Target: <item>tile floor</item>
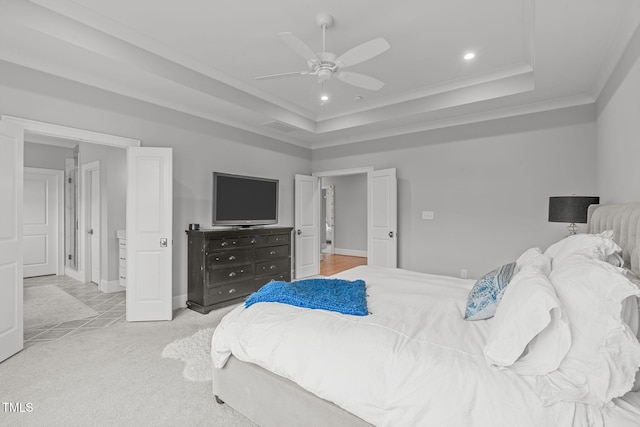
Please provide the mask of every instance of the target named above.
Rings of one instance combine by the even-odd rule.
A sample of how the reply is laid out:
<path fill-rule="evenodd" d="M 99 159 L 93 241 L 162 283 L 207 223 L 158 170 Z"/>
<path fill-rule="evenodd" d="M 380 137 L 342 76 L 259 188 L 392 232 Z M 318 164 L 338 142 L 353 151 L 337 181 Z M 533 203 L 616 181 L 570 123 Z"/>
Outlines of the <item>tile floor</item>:
<path fill-rule="evenodd" d="M 67 336 L 89 330 L 108 327 L 120 321 L 124 321 L 125 315 L 125 292 L 109 293 L 104 293 L 98 290 L 97 285 L 93 283 L 82 283 L 66 276 L 42 276 L 24 279 L 24 288 L 45 285 L 54 285 L 95 310 L 99 315 L 84 319 L 35 327 L 24 331 L 25 346 L 60 339 Z"/>

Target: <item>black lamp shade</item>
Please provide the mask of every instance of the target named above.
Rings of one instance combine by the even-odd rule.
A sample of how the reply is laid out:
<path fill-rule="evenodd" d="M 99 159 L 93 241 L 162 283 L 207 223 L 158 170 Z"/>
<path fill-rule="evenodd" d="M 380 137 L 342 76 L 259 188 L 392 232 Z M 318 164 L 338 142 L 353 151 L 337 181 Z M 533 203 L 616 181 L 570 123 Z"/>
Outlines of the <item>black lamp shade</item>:
<path fill-rule="evenodd" d="M 576 223 L 587 223 L 587 216 L 588 206 L 594 204 L 599 204 L 599 197 L 575 196 L 558 196 L 549 198 L 549 212 L 548 221 L 551 222 Z"/>

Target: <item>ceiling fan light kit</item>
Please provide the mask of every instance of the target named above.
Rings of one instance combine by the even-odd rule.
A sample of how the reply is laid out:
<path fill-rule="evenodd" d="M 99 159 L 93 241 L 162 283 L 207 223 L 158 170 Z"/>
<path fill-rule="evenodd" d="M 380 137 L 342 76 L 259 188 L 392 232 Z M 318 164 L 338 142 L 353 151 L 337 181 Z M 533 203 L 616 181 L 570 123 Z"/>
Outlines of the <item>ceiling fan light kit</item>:
<path fill-rule="evenodd" d="M 273 74 L 256 77 L 257 80 L 297 76 L 302 75 L 314 75 L 322 84 L 334 76 L 338 79 L 348 84 L 364 89 L 378 91 L 384 86 L 384 82 L 367 75 L 343 70 L 343 69 L 366 61 L 384 52 L 390 48 L 389 43 L 383 38 L 377 38 L 359 45 L 338 56 L 326 50 L 326 29 L 331 27 L 334 23 L 334 17 L 327 13 L 319 13 L 316 17 L 316 24 L 322 28 L 323 34 L 322 52 L 315 52 L 301 40 L 290 32 L 277 33 L 279 37 L 290 49 L 306 60 L 308 70 Z M 326 96 L 323 89 L 321 99 Z M 320 100 L 325 101 L 329 98 Z"/>

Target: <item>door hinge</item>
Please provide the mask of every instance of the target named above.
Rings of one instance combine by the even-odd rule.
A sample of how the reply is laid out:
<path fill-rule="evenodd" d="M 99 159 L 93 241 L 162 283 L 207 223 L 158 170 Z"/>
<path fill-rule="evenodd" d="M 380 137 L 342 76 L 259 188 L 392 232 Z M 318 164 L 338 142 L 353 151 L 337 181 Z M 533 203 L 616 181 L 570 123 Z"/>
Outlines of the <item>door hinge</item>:
<path fill-rule="evenodd" d="M 72 256 L 70 253 L 68 256 L 68 260 L 72 260 Z"/>
<path fill-rule="evenodd" d="M 72 183 L 72 178 L 70 177 L 68 177 L 68 183 L 72 184 L 70 183 Z"/>

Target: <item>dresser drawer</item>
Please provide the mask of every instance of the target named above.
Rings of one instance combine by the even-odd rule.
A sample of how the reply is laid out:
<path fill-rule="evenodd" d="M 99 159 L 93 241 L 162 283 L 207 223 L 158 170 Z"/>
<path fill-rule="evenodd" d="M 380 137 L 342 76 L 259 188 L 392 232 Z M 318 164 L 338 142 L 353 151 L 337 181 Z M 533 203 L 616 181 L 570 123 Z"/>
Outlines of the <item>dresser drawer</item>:
<path fill-rule="evenodd" d="M 221 286 L 231 282 L 243 280 L 252 277 L 254 273 L 253 266 L 249 264 L 228 268 L 208 271 L 209 279 L 207 285 L 209 288 Z"/>
<path fill-rule="evenodd" d="M 208 242 L 208 251 L 210 252 L 215 251 L 221 249 L 227 249 L 240 247 L 242 246 L 241 241 L 242 240 L 239 236 L 238 238 L 222 238 L 210 239 Z"/>
<path fill-rule="evenodd" d="M 286 271 L 288 272 L 285 272 L 270 276 L 263 276 L 255 279 L 257 284 L 258 289 L 268 283 L 272 281 L 280 281 L 287 282 L 291 281 L 291 278 L 290 271 Z"/>
<path fill-rule="evenodd" d="M 240 240 L 240 245 L 244 247 L 261 246 L 265 245 L 265 240 L 264 236 L 247 236 L 245 237 L 241 237 Z"/>
<path fill-rule="evenodd" d="M 214 288 L 210 288 L 207 294 L 205 303 L 208 305 L 226 301 L 246 296 L 256 291 L 258 288 L 253 280 L 247 280 Z"/>
<path fill-rule="evenodd" d="M 265 244 L 276 244 L 280 243 L 285 244 L 290 242 L 290 234 L 278 234 L 274 235 L 268 235 L 266 238 L 267 243 Z"/>
<path fill-rule="evenodd" d="M 255 249 L 255 260 L 266 260 L 276 258 L 289 257 L 289 245 L 282 245 L 280 246 L 275 246 Z"/>
<path fill-rule="evenodd" d="M 207 269 L 212 270 L 230 267 L 234 265 L 248 264 L 253 261 L 253 252 L 250 250 L 231 250 L 227 251 L 221 251 L 212 253 L 207 256 Z"/>
<path fill-rule="evenodd" d="M 285 258 L 283 259 L 278 259 L 269 261 L 261 262 L 256 263 L 255 268 L 255 275 L 257 276 L 274 275 L 290 271 L 290 258 Z"/>

